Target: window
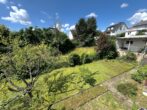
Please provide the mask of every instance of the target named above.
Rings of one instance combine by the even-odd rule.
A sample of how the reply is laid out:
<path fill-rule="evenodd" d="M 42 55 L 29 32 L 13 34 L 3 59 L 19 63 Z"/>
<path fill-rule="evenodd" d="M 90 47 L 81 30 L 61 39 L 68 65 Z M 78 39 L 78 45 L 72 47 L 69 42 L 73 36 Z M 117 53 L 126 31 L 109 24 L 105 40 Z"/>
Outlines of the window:
<path fill-rule="evenodd" d="M 128 35 L 132 34 L 130 33 L 132 32 L 128 32 Z"/>
<path fill-rule="evenodd" d="M 128 43 L 133 44 L 133 41 L 126 41 L 126 44 L 130 44 Z"/>
<path fill-rule="evenodd" d="M 129 44 L 129 41 L 126 41 L 126 44 Z"/>
<path fill-rule="evenodd" d="M 133 44 L 133 41 L 130 41 L 130 44 Z"/>

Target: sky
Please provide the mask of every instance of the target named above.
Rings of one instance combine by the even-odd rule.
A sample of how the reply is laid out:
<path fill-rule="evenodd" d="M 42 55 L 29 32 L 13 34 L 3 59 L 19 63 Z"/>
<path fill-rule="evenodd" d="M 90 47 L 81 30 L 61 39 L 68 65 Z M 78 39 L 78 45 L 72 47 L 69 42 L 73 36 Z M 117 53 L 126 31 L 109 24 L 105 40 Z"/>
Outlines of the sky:
<path fill-rule="evenodd" d="M 29 26 L 48 27 L 53 27 L 57 20 L 62 25 L 61 30 L 64 32 L 68 32 L 69 30 L 74 28 L 75 25 L 81 17 L 86 19 L 90 17 L 95 17 L 97 20 L 97 25 L 99 30 L 103 31 L 109 26 L 116 23 L 120 22 L 124 22 L 130 27 L 136 23 L 142 20 L 147 20 L 147 0 L 0 0 L 0 24 L 3 24 L 10 28 L 10 29 L 15 31 Z"/>

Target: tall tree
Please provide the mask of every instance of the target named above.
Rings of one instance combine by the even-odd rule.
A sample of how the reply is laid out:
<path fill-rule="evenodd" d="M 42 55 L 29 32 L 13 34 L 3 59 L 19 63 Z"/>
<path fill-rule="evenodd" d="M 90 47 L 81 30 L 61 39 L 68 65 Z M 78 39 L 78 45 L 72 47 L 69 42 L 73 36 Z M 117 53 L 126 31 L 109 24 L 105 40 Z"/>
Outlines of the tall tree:
<path fill-rule="evenodd" d="M 95 17 L 90 17 L 92 18 L 88 18 L 87 21 L 87 33 L 93 35 L 91 36 L 95 36 L 97 27 L 97 26 L 96 22 L 97 24 L 96 19 Z"/>
<path fill-rule="evenodd" d="M 73 35 L 74 33 L 74 38 L 78 41 L 79 41 L 81 46 L 93 46 L 95 44 L 95 40 L 94 37 L 96 37 L 96 32 L 97 34 L 96 28 L 97 30 L 96 18 L 92 17 L 90 18 L 89 18 L 86 20 L 82 18 L 79 20 L 75 27 L 75 30 L 72 30 Z"/>

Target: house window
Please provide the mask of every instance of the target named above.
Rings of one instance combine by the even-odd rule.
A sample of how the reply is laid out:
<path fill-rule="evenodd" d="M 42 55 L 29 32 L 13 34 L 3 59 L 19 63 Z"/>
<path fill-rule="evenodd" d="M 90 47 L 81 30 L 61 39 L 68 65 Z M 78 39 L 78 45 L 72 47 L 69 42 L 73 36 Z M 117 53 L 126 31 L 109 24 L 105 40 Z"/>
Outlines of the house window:
<path fill-rule="evenodd" d="M 129 41 L 126 41 L 126 44 L 129 44 Z"/>
<path fill-rule="evenodd" d="M 133 41 L 126 41 L 126 44 L 130 44 L 128 43 L 133 44 Z"/>
<path fill-rule="evenodd" d="M 132 32 L 128 32 L 128 35 L 132 34 L 130 33 Z"/>

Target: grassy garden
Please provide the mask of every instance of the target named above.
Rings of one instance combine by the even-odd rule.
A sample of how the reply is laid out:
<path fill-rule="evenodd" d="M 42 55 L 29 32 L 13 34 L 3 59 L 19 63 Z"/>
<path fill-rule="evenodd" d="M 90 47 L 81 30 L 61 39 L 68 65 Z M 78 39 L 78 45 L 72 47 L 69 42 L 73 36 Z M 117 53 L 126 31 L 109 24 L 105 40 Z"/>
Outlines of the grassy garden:
<path fill-rule="evenodd" d="M 97 106 L 101 109 L 105 108 L 107 110 L 108 108 L 112 109 L 123 109 L 123 107 L 117 99 L 109 92 L 107 87 L 102 86 L 104 82 L 131 70 L 137 65 L 134 61 L 136 56 L 132 53 L 130 53 L 126 56 L 124 58 L 120 58 L 115 45 L 115 41 L 108 36 L 96 30 L 96 22 L 95 18 L 90 18 L 88 19 L 81 19 L 77 24 L 76 36 L 80 36 L 79 38 L 75 38 L 73 41 L 69 40 L 65 33 L 61 32 L 57 29 L 45 28 L 37 28 L 30 27 L 20 31 L 16 32 L 11 32 L 8 28 L 4 26 L 0 26 L 0 39 L 4 39 L 0 43 L 0 105 L 0 109 L 5 110 L 52 110 L 53 108 L 58 110 L 63 109 L 61 110 L 80 109 L 84 109 L 87 104 L 92 106 L 95 110 Z M 137 75 L 132 78 L 140 81 L 144 80 L 142 75 Z M 89 29 L 82 26 L 84 21 L 89 28 Z M 95 40 L 94 36 L 98 36 L 100 35 L 99 39 Z M 129 91 L 123 93 L 128 93 L 133 90 L 129 88 Z M 127 87 L 123 85 L 120 89 L 120 93 L 123 87 Z M 96 103 L 93 102 L 93 100 L 96 100 Z M 85 31 L 80 32 L 81 29 Z"/>
<path fill-rule="evenodd" d="M 113 96 L 111 92 L 108 92 L 96 98 L 90 102 L 78 108 L 80 109 L 77 110 L 90 110 L 88 109 L 95 110 L 104 110 L 102 109 L 107 110 L 128 110 L 125 108 L 126 107 L 122 105 L 119 101 L 118 99 L 117 101 L 117 98 Z"/>
<path fill-rule="evenodd" d="M 72 76 L 70 80 L 69 78 L 70 81 L 67 81 L 65 85 L 66 86 L 66 90 L 60 93 L 56 93 L 58 94 L 54 97 L 54 101 L 59 101 L 67 97 L 74 95 L 91 87 L 88 83 L 86 83 L 82 80 L 82 75 L 89 73 L 96 81 L 94 85 L 101 84 L 102 82 L 107 80 L 113 77 L 123 73 L 130 70 L 131 69 L 136 65 L 132 63 L 127 63 L 123 61 L 115 60 L 99 60 L 101 61 L 96 61 L 92 63 L 83 65 L 81 65 L 74 67 L 70 67 L 58 69 L 53 71 L 49 73 L 46 73 L 40 76 L 35 85 L 33 91 L 34 91 L 33 94 L 37 96 L 37 92 L 43 94 L 39 97 L 45 98 L 44 99 L 49 101 L 49 102 L 53 100 L 52 98 L 53 94 L 52 93 L 50 97 L 48 94 L 48 83 L 53 80 L 54 80 L 54 78 L 58 79 L 61 74 L 65 77 L 66 76 Z M 85 102 L 86 102 L 95 97 L 107 91 L 107 89 L 103 87 L 97 86 L 95 88 L 90 90 L 90 92 L 83 92 L 83 93 L 81 96 L 82 97 L 86 96 L 85 99 L 81 99 Z M 9 91 L 5 86 L 3 89 L 3 91 L 0 91 L 1 101 L 5 101 L 14 97 L 17 94 L 13 94 L 15 93 Z M 22 82 L 16 81 L 14 81 L 16 85 L 20 85 L 21 83 Z M 66 102 L 73 104 L 71 100 L 70 102 L 71 99 L 68 99 Z M 40 105 L 40 108 L 45 107 L 47 106 Z M 76 101 L 77 100 L 82 101 L 74 97 Z M 4 85 L 4 81 L 3 84 L 1 81 L 1 85 Z M 93 93 L 92 94 L 91 96 L 89 93 Z M 89 95 L 84 95 L 83 94 L 89 94 Z M 70 104 L 65 104 L 69 106 Z M 6 85 L 8 84 L 5 81 Z M 83 104 L 82 102 L 79 103 Z M 64 101 L 62 102 L 63 104 L 64 102 Z M 43 102 L 46 103 L 48 102 Z"/>

